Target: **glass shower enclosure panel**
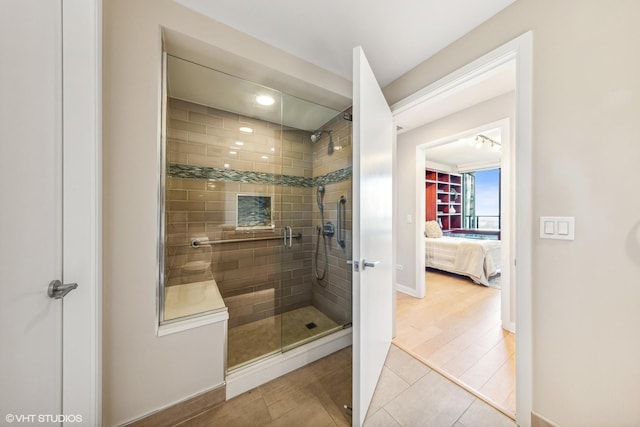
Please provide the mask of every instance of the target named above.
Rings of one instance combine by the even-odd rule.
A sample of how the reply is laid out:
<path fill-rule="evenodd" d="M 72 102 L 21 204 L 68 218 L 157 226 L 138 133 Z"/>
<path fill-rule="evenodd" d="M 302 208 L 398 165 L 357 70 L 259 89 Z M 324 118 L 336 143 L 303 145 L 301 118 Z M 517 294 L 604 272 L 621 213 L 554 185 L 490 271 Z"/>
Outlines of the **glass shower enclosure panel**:
<path fill-rule="evenodd" d="M 211 312 L 210 302 L 215 300 L 229 311 L 227 370 L 238 369 L 270 355 L 277 354 L 351 324 L 351 271 L 346 264 L 351 252 L 351 123 L 347 114 L 169 55 L 167 62 L 165 125 L 164 245 L 161 289 L 164 300 L 161 321 L 170 322 Z"/>
<path fill-rule="evenodd" d="M 238 367 L 260 357 L 281 351 L 281 328 L 276 319 L 281 310 L 281 259 L 284 246 L 280 205 L 282 192 L 271 177 L 281 175 L 282 94 L 278 91 L 240 79 L 170 55 L 167 60 L 166 141 L 164 284 L 164 322 L 207 313 L 209 300 L 218 298 L 228 311 L 228 368 Z M 186 288 L 197 288 L 197 292 L 187 293 Z M 182 310 L 174 310 L 177 303 Z"/>

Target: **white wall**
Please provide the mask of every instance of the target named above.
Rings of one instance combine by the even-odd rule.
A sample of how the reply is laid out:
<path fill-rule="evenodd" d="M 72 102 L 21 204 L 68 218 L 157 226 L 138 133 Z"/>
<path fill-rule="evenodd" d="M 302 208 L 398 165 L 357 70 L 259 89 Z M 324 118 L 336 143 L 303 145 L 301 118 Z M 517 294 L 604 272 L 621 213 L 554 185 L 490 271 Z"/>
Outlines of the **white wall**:
<path fill-rule="evenodd" d="M 425 221 L 416 217 L 416 178 L 415 174 L 416 154 L 416 147 L 443 138 L 461 133 L 465 131 L 507 118 L 513 123 L 515 119 L 515 92 L 502 95 L 402 134 L 397 137 L 397 152 L 398 170 L 396 186 L 397 192 L 396 218 L 397 240 L 397 263 L 403 265 L 403 269 L 397 272 L 397 283 L 415 294 L 419 294 L 416 281 L 416 269 L 424 269 L 424 261 L 421 266 L 416 259 L 416 244 L 415 221 Z M 414 217 L 414 223 L 409 224 L 406 220 L 408 214 Z"/>
<path fill-rule="evenodd" d="M 640 116 L 640 59 L 636 53 L 640 48 L 640 1 L 519 0 L 485 23 L 386 87 L 384 93 L 392 104 L 529 30 L 533 32 L 533 177 L 532 199 L 534 219 L 544 215 L 576 216 L 576 240 L 571 242 L 534 239 L 532 244 L 533 388 L 533 411 L 562 426 L 640 425 L 640 342 L 637 338 L 640 318 L 640 203 L 637 174 L 640 145 L 637 123 Z M 537 236 L 537 224 L 533 224 L 532 235 Z"/>
<path fill-rule="evenodd" d="M 327 90 L 342 97 L 350 95 L 350 84 L 343 79 L 211 20 L 200 16 L 168 0 L 104 0 L 103 102 L 104 190 L 104 390 L 104 426 L 121 424 L 221 384 L 224 378 L 224 343 L 212 338 L 221 336 L 220 323 L 158 338 L 155 333 L 156 311 L 156 268 L 158 197 L 158 143 L 159 137 L 161 58 L 161 26 L 217 47 L 216 52 L 232 52 L 224 64 L 228 69 L 239 68 L 239 60 L 250 58 L 257 64 L 287 73 L 292 79 L 309 81 L 315 87 Z"/>

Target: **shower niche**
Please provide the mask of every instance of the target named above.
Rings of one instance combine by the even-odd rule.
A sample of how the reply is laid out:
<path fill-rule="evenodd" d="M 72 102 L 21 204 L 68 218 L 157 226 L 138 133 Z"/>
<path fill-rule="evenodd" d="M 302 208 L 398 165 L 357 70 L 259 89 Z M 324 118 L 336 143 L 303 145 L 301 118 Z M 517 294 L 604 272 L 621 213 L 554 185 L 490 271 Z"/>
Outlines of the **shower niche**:
<path fill-rule="evenodd" d="M 272 211 L 271 195 L 257 195 L 237 194 L 237 200 L 236 230 L 273 229 L 275 226 L 273 222 L 271 213 Z"/>
<path fill-rule="evenodd" d="M 228 311 L 227 370 L 231 371 L 351 326 L 351 271 L 346 263 L 351 253 L 351 123 L 344 113 L 167 54 L 165 65 L 164 123 L 162 148 L 159 312 L 160 326 L 195 319 L 223 310 Z"/>

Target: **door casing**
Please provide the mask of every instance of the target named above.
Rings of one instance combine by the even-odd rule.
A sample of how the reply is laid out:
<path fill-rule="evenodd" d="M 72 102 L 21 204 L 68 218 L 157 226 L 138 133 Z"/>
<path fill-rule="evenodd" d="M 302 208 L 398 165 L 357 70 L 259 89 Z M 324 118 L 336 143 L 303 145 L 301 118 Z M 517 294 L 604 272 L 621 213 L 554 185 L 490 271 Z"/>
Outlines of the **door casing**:
<path fill-rule="evenodd" d="M 102 97 L 101 93 L 102 23 L 102 0 L 62 0 L 62 44 L 63 89 L 62 93 L 63 151 L 63 282 L 76 282 L 80 286 L 63 300 L 63 391 L 62 408 L 63 414 L 82 414 L 83 424 L 99 426 L 102 422 L 102 354 L 102 175 Z M 78 424 L 64 422 L 69 426 Z"/>
<path fill-rule="evenodd" d="M 517 319 L 516 326 L 516 421 L 518 425 L 526 427 L 531 425 L 532 395 L 532 367 L 533 363 L 532 340 L 532 241 L 533 219 L 531 194 L 532 172 L 532 70 L 533 34 L 529 31 L 437 81 L 392 105 L 391 108 L 394 115 L 400 114 L 424 102 L 428 102 L 462 85 L 500 63 L 512 60 L 516 60 L 516 122 L 514 152 L 512 156 L 515 172 L 515 189 L 511 189 L 515 197 L 511 200 L 513 216 L 510 227 L 510 233 L 515 243 L 511 250 L 512 256 L 512 274 L 516 279 L 517 286 L 515 293 Z M 424 271 L 416 270 L 415 284 L 421 284 L 424 292 Z M 424 222 L 415 221 L 415 237 L 424 232 Z M 421 239 L 416 239 L 416 254 L 424 253 L 419 248 L 422 244 Z M 423 263 L 424 257 L 416 260 L 416 265 Z M 416 191 L 424 191 L 421 185 Z M 517 209 L 517 222 L 514 216 Z"/>

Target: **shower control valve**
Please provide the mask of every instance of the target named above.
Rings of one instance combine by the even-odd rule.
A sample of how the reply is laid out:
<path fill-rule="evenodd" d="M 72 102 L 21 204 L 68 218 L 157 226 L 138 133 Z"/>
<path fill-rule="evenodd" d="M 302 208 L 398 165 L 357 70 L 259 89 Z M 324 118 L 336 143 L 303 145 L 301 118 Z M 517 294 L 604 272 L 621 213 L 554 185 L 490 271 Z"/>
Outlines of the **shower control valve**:
<path fill-rule="evenodd" d="M 324 236 L 333 237 L 335 233 L 335 227 L 333 223 L 329 222 L 327 222 L 324 226 L 322 231 Z"/>

